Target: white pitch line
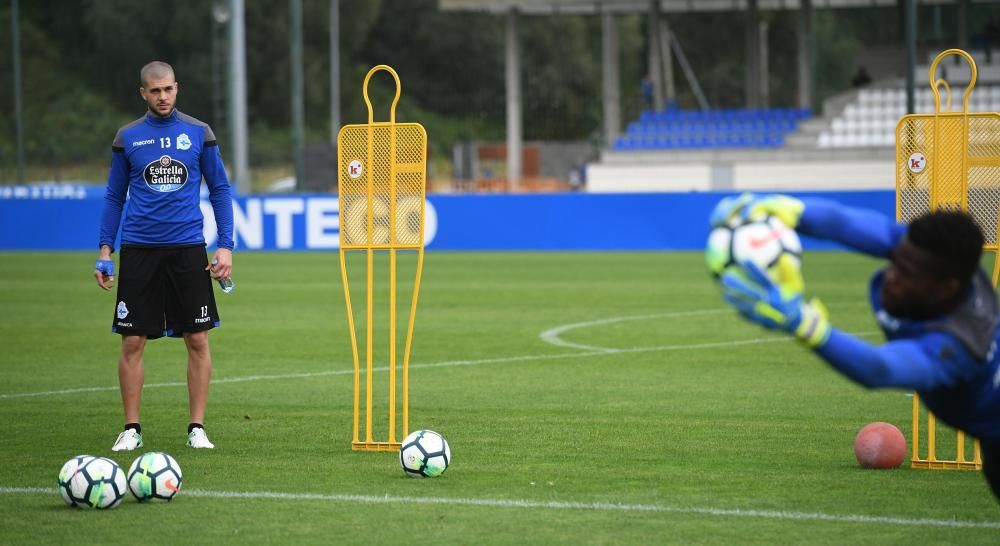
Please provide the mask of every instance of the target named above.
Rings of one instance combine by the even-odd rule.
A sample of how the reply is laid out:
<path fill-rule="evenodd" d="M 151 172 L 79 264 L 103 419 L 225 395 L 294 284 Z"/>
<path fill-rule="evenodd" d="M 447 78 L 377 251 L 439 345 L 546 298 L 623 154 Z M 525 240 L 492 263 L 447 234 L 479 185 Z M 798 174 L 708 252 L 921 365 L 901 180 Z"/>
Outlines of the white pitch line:
<path fill-rule="evenodd" d="M 575 328 L 633 320 L 718 314 L 729 311 L 725 309 L 706 309 L 612 318 L 571 324 L 549 329 L 539 335 L 543 341 L 568 348 L 583 349 L 589 352 L 540 355 L 528 355 L 479 359 L 446 361 L 422 364 L 411 364 L 409 369 L 421 369 L 502 363 L 602 356 L 614 354 L 707 349 L 768 343 L 787 342 L 794 338 L 787 336 L 778 336 L 728 341 L 627 348 L 623 349 L 596 347 L 576 344 L 559 339 L 559 334 Z M 347 369 L 312 372 L 242 376 L 212 379 L 213 385 L 259 381 L 308 378 L 354 374 L 353 368 Z M 120 386 L 81 387 L 44 391 L 13 393 L 0 393 L 0 400 L 64 395 L 93 392 L 119 391 Z M 145 383 L 144 388 L 186 387 L 186 382 Z M 387 365 L 372 369 L 378 372 L 389 371 Z M 863 337 L 868 336 L 878 332 L 863 332 L 854 334 Z"/>
<path fill-rule="evenodd" d="M 701 310 L 685 311 L 617 317 L 575 323 L 559 326 L 542 332 L 538 335 L 542 340 L 553 345 L 577 349 L 593 351 L 613 352 L 617 349 L 574 343 L 561 339 L 561 334 L 576 329 L 617 323 L 636 320 L 646 320 L 664 318 L 676 318 L 693 316 L 710 315 L 725 313 L 732 313 L 732 309 L 707 309 Z"/>
<path fill-rule="evenodd" d="M 183 495 L 196 498 L 307 501 L 322 501 L 361 504 L 416 505 L 441 505 L 520 509 L 536 509 L 613 512 L 644 512 L 700 515 L 718 517 L 734 517 L 842 523 L 935 527 L 969 529 L 1000 529 L 1000 521 L 984 521 L 949 519 L 913 518 L 898 516 L 876 516 L 860 514 L 835 514 L 778 510 L 736 509 L 649 504 L 561 501 L 540 501 L 525 499 L 458 498 L 448 497 L 377 496 L 373 495 L 292 493 L 264 491 L 252 492 L 213 491 L 194 489 L 184 489 Z M 55 488 L 0 486 L 0 495 L 29 494 L 58 494 Z"/>
<path fill-rule="evenodd" d="M 561 338 L 562 334 L 572 330 L 636 320 L 646 320 L 666 318 L 677 318 L 734 313 L 734 309 L 726 308 L 692 310 L 640 315 L 614 317 L 581 322 L 558 326 L 544 331 L 539 334 L 540 339 L 550 344 L 558 346 L 582 350 L 610 353 L 621 352 L 621 349 L 609 348 L 570 342 Z M 862 304 L 845 304 L 836 307 L 858 307 Z M 866 336 L 872 333 L 866 332 L 858 335 Z"/>
<path fill-rule="evenodd" d="M 466 360 L 457 360 L 423 364 L 410 364 L 410 369 L 422 369 L 448 367 L 481 365 L 486 364 L 588 357 L 622 353 L 632 353 L 683 350 L 689 350 L 790 341 L 791 337 L 772 337 L 707 343 L 671 345 L 622 349 L 603 349 L 591 352 L 539 355 L 528 355 Z M 306 378 L 354 374 L 353 368 L 348 369 L 313 372 L 243 376 L 213 379 L 212 385 L 258 381 Z M 51 396 L 90 392 L 118 391 L 120 386 L 105 386 L 103 387 L 84 387 L 55 390 L 17 393 L 0 393 L 0 400 L 8 399 Z M 186 382 L 146 383 L 143 388 L 186 387 Z M 377 372 L 388 371 L 388 366 L 372 368 Z"/>
<path fill-rule="evenodd" d="M 421 369 L 464 366 L 527 361 L 552 360 L 571 358 L 581 358 L 614 354 L 703 349 L 783 342 L 792 341 L 792 337 L 772 337 L 718 342 L 714 342 L 619 349 L 602 349 L 598 351 L 549 355 L 529 355 L 468 360 L 459 360 L 422 364 L 411 364 L 410 369 Z M 353 374 L 353 369 L 314 372 L 244 376 L 214 379 L 212 385 L 258 381 L 306 378 Z M 14 393 L 0 393 L 0 400 L 63 395 L 90 392 L 118 391 L 120 386 L 105 386 L 101 387 L 82 387 L 57 390 Z M 186 387 L 186 382 L 145 383 L 144 388 Z M 388 367 L 377 367 L 372 370 L 380 372 L 388 371 Z M 876 332 L 864 332 L 856 335 L 869 335 Z"/>

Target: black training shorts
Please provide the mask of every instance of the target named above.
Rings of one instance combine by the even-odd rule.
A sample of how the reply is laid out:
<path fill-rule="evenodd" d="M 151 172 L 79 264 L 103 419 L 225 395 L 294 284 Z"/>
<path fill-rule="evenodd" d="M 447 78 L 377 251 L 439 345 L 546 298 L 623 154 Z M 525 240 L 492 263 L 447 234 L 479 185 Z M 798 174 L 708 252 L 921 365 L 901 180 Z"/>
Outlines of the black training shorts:
<path fill-rule="evenodd" d="M 181 337 L 183 333 L 209 330 L 220 324 L 210 273 L 206 269 L 208 261 L 204 245 L 168 247 L 125 246 L 120 251 L 116 308 L 112 331 L 124 335 L 139 335 L 154 339 L 164 336 Z"/>

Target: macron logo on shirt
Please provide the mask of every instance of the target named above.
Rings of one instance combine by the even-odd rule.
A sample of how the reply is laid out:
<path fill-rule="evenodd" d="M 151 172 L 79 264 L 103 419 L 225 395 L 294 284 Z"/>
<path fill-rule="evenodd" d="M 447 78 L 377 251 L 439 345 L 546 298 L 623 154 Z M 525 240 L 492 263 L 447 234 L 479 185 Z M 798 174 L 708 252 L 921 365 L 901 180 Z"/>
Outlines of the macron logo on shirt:
<path fill-rule="evenodd" d="M 156 141 L 153 139 L 145 139 L 147 140 L 137 141 L 133 141 L 132 144 L 133 147 L 138 147 L 150 144 L 152 144 Z"/>

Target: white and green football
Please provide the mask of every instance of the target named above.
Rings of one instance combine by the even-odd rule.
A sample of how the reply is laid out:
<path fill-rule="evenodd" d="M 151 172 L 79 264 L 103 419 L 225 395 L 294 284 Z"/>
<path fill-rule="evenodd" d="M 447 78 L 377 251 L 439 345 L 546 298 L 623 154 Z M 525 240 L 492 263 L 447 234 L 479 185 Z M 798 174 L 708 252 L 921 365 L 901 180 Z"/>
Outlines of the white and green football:
<path fill-rule="evenodd" d="M 112 509 L 120 503 L 126 494 L 126 481 L 124 472 L 116 462 L 110 459 L 85 455 L 79 455 L 67 461 L 60 470 L 58 481 L 58 488 L 65 502 L 70 505 L 83 508 Z"/>
<path fill-rule="evenodd" d="M 402 442 L 400 452 L 400 463 L 407 476 L 420 478 L 441 476 L 448 467 L 451 461 L 451 451 L 448 443 L 443 436 L 436 432 L 428 430 L 418 430 L 407 436 Z"/>
<path fill-rule="evenodd" d="M 147 452 L 136 458 L 131 465 L 128 472 L 128 488 L 139 502 L 152 501 L 171 501 L 180 490 L 182 482 L 182 473 L 180 467 L 174 458 L 167 453 L 159 452 Z"/>
<path fill-rule="evenodd" d="M 774 216 L 768 216 L 763 218 L 744 221 L 735 218 L 726 224 L 712 228 L 707 241 L 705 255 L 706 264 L 711 274 L 717 279 L 728 270 L 741 268 L 741 264 L 748 261 L 753 263 L 768 274 L 783 287 L 802 291 L 801 268 L 802 245 L 797 233 Z"/>

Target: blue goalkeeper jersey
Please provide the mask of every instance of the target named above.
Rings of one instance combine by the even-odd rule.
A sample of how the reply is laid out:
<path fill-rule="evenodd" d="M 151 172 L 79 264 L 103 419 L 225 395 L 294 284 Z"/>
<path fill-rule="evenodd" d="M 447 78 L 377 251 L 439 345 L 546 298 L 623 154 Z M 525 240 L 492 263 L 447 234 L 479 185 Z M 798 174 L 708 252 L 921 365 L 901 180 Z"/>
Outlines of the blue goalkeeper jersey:
<path fill-rule="evenodd" d="M 1000 356 L 996 350 L 1000 336 L 1000 306 L 990 280 L 981 270 L 977 272 L 964 302 L 950 313 L 927 320 L 917 321 L 892 316 L 882 306 L 879 295 L 885 269 L 874 274 L 869 289 L 869 302 L 888 341 L 878 347 L 834 328 L 827 343 L 815 350 L 833 367 L 853 380 L 867 387 L 897 387 L 915 390 L 929 409 L 941 420 L 992 445 L 1000 445 Z M 874 212 L 843 207 L 832 202 L 808 199 L 798 229 L 805 234 L 835 241 L 870 255 L 888 258 L 905 233 L 906 228 Z"/>
<path fill-rule="evenodd" d="M 99 245 L 115 246 L 116 234 L 121 223 L 121 243 L 146 246 L 175 246 L 205 243 L 200 198 L 202 177 L 206 183 L 218 230 L 218 248 L 233 249 L 233 215 L 231 190 L 213 131 L 203 122 L 175 110 L 169 116 L 161 118 L 150 113 L 118 129 L 112 147 L 112 159 L 101 220 Z"/>

